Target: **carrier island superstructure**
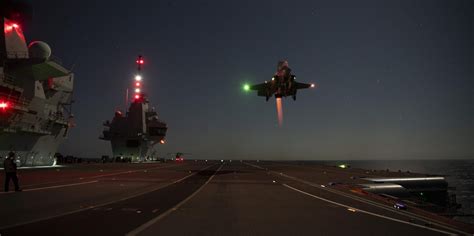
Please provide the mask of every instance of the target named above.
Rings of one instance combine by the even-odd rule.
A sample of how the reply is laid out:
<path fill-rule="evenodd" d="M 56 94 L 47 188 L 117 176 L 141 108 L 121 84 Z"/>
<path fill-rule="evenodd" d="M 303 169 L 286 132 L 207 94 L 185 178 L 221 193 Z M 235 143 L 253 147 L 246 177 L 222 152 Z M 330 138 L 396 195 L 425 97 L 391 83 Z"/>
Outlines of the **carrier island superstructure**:
<path fill-rule="evenodd" d="M 17 157 L 16 163 L 21 166 L 39 166 L 55 164 L 55 154 L 59 146 L 67 136 L 69 130 L 72 125 L 72 119 L 71 108 L 74 76 L 71 71 L 62 66 L 58 60 L 51 57 L 51 49 L 45 42 L 35 41 L 28 44 L 23 33 L 20 21 L 16 21 L 15 17 L 2 12 L 0 19 L 1 32 L 0 37 L 0 160 L 6 157 L 8 153 L 13 151 Z"/>
<path fill-rule="evenodd" d="M 144 60 L 142 56 L 138 56 L 136 61 L 137 71 L 133 83 L 133 92 L 130 106 L 127 112 L 116 111 L 112 121 L 105 121 L 103 125 L 105 126 L 101 139 L 111 142 L 113 157 L 116 160 L 136 162 L 142 162 L 150 160 L 154 160 L 157 158 L 155 148 L 157 144 L 164 144 L 167 130 L 167 124 L 159 119 L 157 113 L 153 107 L 151 107 L 146 95 L 143 91 L 143 77 L 141 71 L 144 64 Z M 127 93 L 127 102 L 128 100 L 128 91 Z"/>

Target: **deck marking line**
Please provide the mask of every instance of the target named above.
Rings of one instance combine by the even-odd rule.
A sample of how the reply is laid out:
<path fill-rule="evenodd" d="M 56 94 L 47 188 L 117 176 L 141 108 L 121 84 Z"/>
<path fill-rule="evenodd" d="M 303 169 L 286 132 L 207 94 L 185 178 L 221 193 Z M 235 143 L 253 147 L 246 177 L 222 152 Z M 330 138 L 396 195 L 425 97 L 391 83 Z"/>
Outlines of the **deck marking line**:
<path fill-rule="evenodd" d="M 397 211 L 392 208 L 382 204 L 366 199 L 353 195 L 349 194 L 333 189 L 320 187 L 320 185 L 291 176 L 284 174 L 282 176 L 307 185 L 335 194 L 349 198 L 361 202 L 383 209 L 403 216 L 417 219 L 418 220 L 449 230 L 462 234 L 471 235 L 471 234 L 455 228 L 438 221 L 428 218 L 424 216 L 415 214 L 410 212 L 405 212 Z M 262 167 L 245 162 L 243 163 L 259 169 L 263 169 Z M 270 171 L 268 172 L 278 175 L 280 172 Z"/>
<path fill-rule="evenodd" d="M 457 232 L 463 234 L 469 234 L 467 233 L 452 227 L 446 225 L 442 223 L 438 223 L 436 220 L 430 219 L 424 216 L 415 214 L 410 212 L 404 212 L 400 211 L 379 203 L 353 195 L 339 191 L 335 189 L 327 188 L 322 188 L 318 185 L 304 180 L 302 180 L 292 176 L 284 175 L 286 177 L 291 179 L 308 185 L 337 195 L 342 196 L 364 203 L 395 213 L 403 216 L 416 219 L 422 221 L 426 223 L 432 224 L 445 229 Z"/>
<path fill-rule="evenodd" d="M 145 230 L 160 220 L 164 218 L 183 205 L 196 195 L 214 178 L 215 174 L 219 172 L 222 169 L 223 165 L 222 163 L 221 165 L 215 172 L 202 186 L 189 196 L 175 206 L 163 213 L 149 221 L 143 224 L 137 228 L 126 234 L 126 236 L 133 236 L 137 235 Z"/>
<path fill-rule="evenodd" d="M 152 168 L 145 169 L 141 169 L 130 171 L 126 171 L 113 173 L 100 175 L 93 176 L 87 177 L 83 177 L 86 178 L 98 178 L 110 176 L 126 174 L 134 173 L 147 170 L 154 170 L 161 169 L 178 166 L 178 164 L 173 164 L 175 165 L 165 166 L 160 166 Z"/>
<path fill-rule="evenodd" d="M 25 189 L 23 190 L 24 192 L 35 191 L 49 189 L 59 188 L 66 187 L 81 185 L 89 184 L 94 183 L 100 182 L 98 180 L 94 180 L 94 181 L 83 182 L 70 184 L 60 185 L 44 187 L 28 189 Z"/>
<path fill-rule="evenodd" d="M 109 174 L 85 177 L 74 178 L 70 179 L 73 180 L 77 178 L 77 179 L 81 180 L 86 179 L 90 179 L 103 177 L 117 175 L 126 174 L 129 172 L 114 172 L 116 173 L 111 173 Z M 59 181 L 53 181 L 35 184 L 23 185 L 23 187 L 30 187 L 34 186 L 51 184 L 58 183 L 67 182 L 71 180 L 69 180 L 63 180 Z M 152 168 L 144 169 L 137 170 L 137 171 L 146 170 L 151 170 L 162 169 L 171 167 L 180 166 L 177 164 L 173 164 L 175 165 L 165 166 L 161 166 Z"/>
<path fill-rule="evenodd" d="M 285 184 L 283 184 L 283 186 L 290 189 L 298 192 L 311 197 L 339 206 L 343 207 L 347 209 L 351 209 L 357 212 L 363 213 L 388 220 L 413 226 L 433 231 L 441 233 L 448 235 L 456 235 L 456 234 L 449 232 L 421 225 L 398 219 L 378 214 L 353 207 L 340 203 L 324 198 L 320 197 Z"/>
<path fill-rule="evenodd" d="M 19 223 L 10 225 L 2 226 L 0 226 L 0 230 L 2 230 L 10 228 L 29 224 L 34 223 L 41 221 L 52 219 L 57 217 L 61 217 L 91 209 L 92 208 L 96 207 L 100 207 L 115 203 L 126 200 L 146 194 L 164 188 L 182 181 L 196 174 L 198 172 L 191 174 L 179 179 L 172 182 L 159 187 L 132 195 L 122 199 L 114 200 L 97 205 L 93 207 L 87 207 L 67 212 L 51 216 L 49 216 L 32 220 Z M 209 168 L 215 165 L 216 164 L 205 167 L 199 171 L 201 171 Z"/>
<path fill-rule="evenodd" d="M 36 188 L 27 189 L 23 189 L 22 192 L 27 192 L 43 190 L 47 189 L 51 189 L 67 187 L 81 185 L 89 184 L 94 183 L 100 182 L 98 180 L 94 180 L 94 181 L 83 182 L 68 184 L 52 186 Z M 8 194 L 15 193 L 14 191 L 11 191 L 7 192 L 0 192 L 0 194 Z"/>

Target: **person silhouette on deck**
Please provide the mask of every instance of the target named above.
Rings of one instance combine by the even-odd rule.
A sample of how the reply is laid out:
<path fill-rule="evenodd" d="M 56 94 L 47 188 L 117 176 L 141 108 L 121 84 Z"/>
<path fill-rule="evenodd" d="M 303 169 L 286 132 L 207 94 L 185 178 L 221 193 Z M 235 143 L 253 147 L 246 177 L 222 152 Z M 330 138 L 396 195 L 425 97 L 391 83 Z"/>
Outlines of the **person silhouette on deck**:
<path fill-rule="evenodd" d="M 14 159 L 15 159 L 15 154 L 14 152 L 10 152 L 4 162 L 5 180 L 4 191 L 8 193 L 9 189 L 10 178 L 13 182 L 15 187 L 15 191 L 17 192 L 22 191 L 19 187 L 17 175 L 17 166 Z"/>

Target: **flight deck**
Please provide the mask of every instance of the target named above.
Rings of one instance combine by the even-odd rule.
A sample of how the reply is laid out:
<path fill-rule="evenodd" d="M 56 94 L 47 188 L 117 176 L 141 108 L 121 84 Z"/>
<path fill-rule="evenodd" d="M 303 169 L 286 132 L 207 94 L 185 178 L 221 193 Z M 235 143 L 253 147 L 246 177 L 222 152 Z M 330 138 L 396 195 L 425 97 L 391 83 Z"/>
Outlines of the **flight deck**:
<path fill-rule="evenodd" d="M 44 235 L 259 235 L 345 235 L 454 235 L 473 234 L 473 227 L 412 206 L 405 210 L 393 209 L 393 201 L 355 187 L 364 182 L 366 177 L 420 177 L 422 174 L 378 171 L 378 172 L 350 168 L 342 169 L 337 167 L 306 163 L 262 161 L 222 161 L 189 160 L 180 163 L 174 162 L 147 164 L 109 163 L 103 164 L 78 164 L 46 169 L 24 169 L 19 172 L 23 192 L 0 193 L 0 235 L 26 235 L 34 232 Z"/>

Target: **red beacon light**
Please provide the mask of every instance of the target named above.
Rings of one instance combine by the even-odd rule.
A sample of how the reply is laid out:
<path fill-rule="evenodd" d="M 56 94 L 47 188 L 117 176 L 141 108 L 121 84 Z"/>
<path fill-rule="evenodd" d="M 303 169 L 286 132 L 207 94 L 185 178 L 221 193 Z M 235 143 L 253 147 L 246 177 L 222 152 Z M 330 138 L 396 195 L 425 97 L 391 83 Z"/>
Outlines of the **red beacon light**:
<path fill-rule="evenodd" d="M 142 56 L 140 54 L 137 58 L 136 62 L 139 66 L 144 64 L 144 60 Z"/>
<path fill-rule="evenodd" d="M 16 23 L 5 23 L 4 26 L 4 32 L 7 33 L 13 31 L 15 29 L 19 28 L 20 26 Z"/>
<path fill-rule="evenodd" d="M 144 60 L 140 58 L 136 60 L 136 63 L 140 65 L 143 65 L 144 64 Z"/>
<path fill-rule="evenodd" d="M 142 78 L 140 71 L 141 71 L 141 68 L 144 63 L 143 57 L 140 55 L 139 55 L 136 60 L 137 65 L 138 69 L 136 76 L 135 74 L 135 78 L 134 85 L 135 85 L 134 90 L 135 94 L 134 95 L 134 99 L 136 102 L 140 102 L 141 99 L 143 99 L 141 94 Z"/>
<path fill-rule="evenodd" d="M 0 110 L 4 111 L 9 108 L 9 103 L 8 103 L 4 101 L 0 101 Z"/>

